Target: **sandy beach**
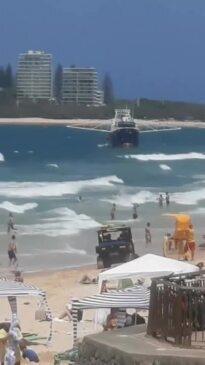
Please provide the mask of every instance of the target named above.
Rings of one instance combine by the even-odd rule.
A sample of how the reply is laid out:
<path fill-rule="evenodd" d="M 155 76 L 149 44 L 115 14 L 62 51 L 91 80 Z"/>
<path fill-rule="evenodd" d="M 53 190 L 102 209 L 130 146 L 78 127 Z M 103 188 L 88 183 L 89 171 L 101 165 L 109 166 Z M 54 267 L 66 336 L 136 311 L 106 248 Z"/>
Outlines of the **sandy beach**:
<path fill-rule="evenodd" d="M 108 130 L 110 125 L 111 120 L 102 120 L 80 119 L 72 119 L 68 120 L 64 119 L 56 119 L 34 118 L 0 118 L 0 124 L 13 125 L 66 125 L 72 127 L 80 128 L 99 129 L 103 129 Z M 195 120 L 192 121 L 188 120 L 181 121 L 172 119 L 165 120 L 155 120 L 157 119 L 150 120 L 140 119 L 136 119 L 139 129 L 144 129 L 149 128 L 153 129 L 170 128 L 205 128 L 205 124 L 203 121 Z"/>
<path fill-rule="evenodd" d="M 58 316 L 64 311 L 66 303 L 70 302 L 72 297 L 82 298 L 83 297 L 97 293 L 97 284 L 84 285 L 79 283 L 84 274 L 88 274 L 92 278 L 96 277 L 98 271 L 92 266 L 87 267 L 79 268 L 56 272 L 52 272 L 33 274 L 28 274 L 24 276 L 24 282 L 34 285 L 45 290 L 46 290 L 49 307 L 51 308 L 54 318 Z M 58 352 L 62 352 L 71 348 L 72 348 L 72 322 L 66 321 L 59 322 L 54 320 L 53 323 L 53 335 L 52 344 L 49 346 L 45 346 L 46 339 L 38 341 L 43 344 L 32 346 L 33 350 L 37 352 L 42 364 L 53 364 L 54 355 Z M 40 322 L 35 320 L 35 313 L 38 303 L 38 298 L 29 297 L 17 298 L 18 316 L 21 326 L 23 332 L 32 333 L 36 333 L 40 336 L 45 337 L 49 335 L 49 330 L 50 322 Z M 95 332 L 93 320 L 94 316 L 94 311 L 85 311 L 82 322 L 79 325 L 79 336 L 82 337 L 87 334 Z M 1 301 L 2 322 L 11 318 L 11 311 L 7 300 L 6 298 Z"/>
<path fill-rule="evenodd" d="M 95 294 L 97 291 L 97 284 L 81 284 L 80 281 L 84 274 L 88 274 L 92 279 L 98 275 L 98 270 L 93 266 L 86 266 L 86 267 L 54 272 L 47 272 L 31 274 L 25 274 L 24 278 L 24 282 L 34 285 L 47 291 L 47 295 L 48 303 L 52 311 L 54 319 L 65 310 L 65 304 L 70 302 L 72 297 L 79 298 Z M 55 354 L 72 348 L 72 322 L 66 321 L 53 321 L 53 335 L 52 344 L 49 346 L 45 346 L 46 340 L 41 340 L 42 345 L 36 345 L 32 347 L 38 354 L 42 363 L 45 364 L 52 364 Z M 36 333 L 40 336 L 47 336 L 49 332 L 49 322 L 39 322 L 35 320 L 35 311 L 37 308 L 38 298 L 25 297 L 17 299 L 18 307 L 18 315 L 23 332 Z M 94 311 L 88 310 L 83 313 L 83 321 L 79 323 L 79 337 L 81 338 L 91 333 L 102 330 L 100 326 L 95 329 L 94 324 Z M 2 308 L 2 321 L 7 320 L 11 317 L 11 314 L 7 299 L 3 299 L 1 304 Z M 201 261 L 205 263 L 205 250 L 197 249 L 194 263 Z"/>

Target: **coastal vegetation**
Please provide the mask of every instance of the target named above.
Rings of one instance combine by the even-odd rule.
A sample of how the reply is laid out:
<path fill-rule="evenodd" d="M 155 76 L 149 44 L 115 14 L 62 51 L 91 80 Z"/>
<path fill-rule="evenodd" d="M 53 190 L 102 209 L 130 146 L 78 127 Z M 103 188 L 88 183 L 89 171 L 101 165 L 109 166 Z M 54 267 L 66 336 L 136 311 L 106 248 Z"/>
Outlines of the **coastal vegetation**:
<path fill-rule="evenodd" d="M 205 105 L 199 104 L 181 102 L 163 101 L 143 99 L 140 99 L 140 102 L 136 100 L 115 100 L 109 104 L 97 107 L 74 104 L 62 104 L 54 102 L 41 101 L 37 102 L 26 101 L 19 103 L 16 102 L 15 96 L 11 90 L 5 90 L 4 92 L 0 92 L 0 118 L 9 118 L 38 117 L 54 119 L 108 119 L 113 118 L 115 108 L 130 108 L 135 118 L 144 119 L 172 119 L 170 118 L 181 120 L 198 120 L 205 121 Z"/>
<path fill-rule="evenodd" d="M 15 78 L 13 74 L 11 66 L 9 64 L 5 67 L 0 67 L 0 118 L 9 118 L 38 117 L 54 119 L 108 119 L 113 118 L 115 108 L 127 108 L 131 109 L 133 117 L 141 119 L 172 119 L 185 120 L 198 120 L 205 121 L 205 105 L 201 104 L 185 102 L 180 102 L 164 100 L 151 100 L 143 98 L 130 100 L 125 100 L 114 97 L 113 86 L 112 80 L 110 74 L 106 73 L 103 80 L 103 88 L 105 105 L 99 106 L 91 106 L 79 105 L 75 103 L 63 104 L 62 101 L 62 65 L 59 64 L 56 68 L 53 87 L 54 93 L 54 98 L 49 101 L 40 100 L 34 102 L 30 100 L 26 100 L 19 102 L 16 100 L 15 89 Z"/>

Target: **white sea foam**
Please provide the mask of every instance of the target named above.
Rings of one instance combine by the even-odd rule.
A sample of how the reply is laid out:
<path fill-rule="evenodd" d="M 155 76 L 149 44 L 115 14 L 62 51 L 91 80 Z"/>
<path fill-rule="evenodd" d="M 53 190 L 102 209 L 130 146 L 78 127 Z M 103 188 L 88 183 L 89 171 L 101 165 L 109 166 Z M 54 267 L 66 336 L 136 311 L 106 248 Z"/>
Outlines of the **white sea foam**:
<path fill-rule="evenodd" d="M 191 176 L 195 179 L 201 180 L 205 180 L 205 174 L 198 174 Z"/>
<path fill-rule="evenodd" d="M 47 212 L 50 217 L 43 219 L 39 223 L 31 225 L 25 225 L 19 226 L 19 230 L 22 235 L 44 235 L 52 237 L 73 235 L 78 234 L 80 231 L 99 227 L 100 225 L 99 223 L 90 217 L 84 214 L 78 214 L 71 210 L 65 207 L 60 208 L 56 209 Z"/>
<path fill-rule="evenodd" d="M 156 202 L 157 200 L 157 195 L 149 191 L 143 190 L 142 190 L 135 194 L 123 194 L 115 196 L 114 196 L 110 199 L 101 199 L 101 201 L 107 202 L 111 204 L 115 203 L 118 206 L 124 207 L 126 208 L 131 206 L 135 203 L 142 204 L 150 202 Z"/>
<path fill-rule="evenodd" d="M 203 215 L 204 217 L 205 212 L 205 208 L 201 207 L 198 207 L 198 208 L 191 211 L 190 212 L 191 215 Z"/>
<path fill-rule="evenodd" d="M 28 210 L 31 210 L 37 207 L 39 205 L 36 203 L 28 203 L 19 205 L 13 204 L 14 203 L 7 201 L 3 201 L 5 202 L 0 203 L 0 208 L 4 209 L 11 212 L 18 213 L 22 214 L 23 213 Z"/>
<path fill-rule="evenodd" d="M 13 153 L 18 154 L 20 152 L 18 150 L 14 150 Z"/>
<path fill-rule="evenodd" d="M 88 253 L 84 250 L 71 247 L 68 243 L 65 248 L 51 249 L 49 249 L 49 254 L 63 254 L 68 253 L 81 255 L 85 255 Z M 39 249 L 35 255 L 41 255 L 48 252 L 46 251 L 48 250 Z"/>
<path fill-rule="evenodd" d="M 108 145 L 108 143 L 104 143 L 106 144 L 98 144 L 97 146 L 100 148 L 107 147 Z"/>
<path fill-rule="evenodd" d="M 124 157 L 127 159 L 135 159 L 141 161 L 170 161 L 181 160 L 200 159 L 205 159 L 205 154 L 201 153 L 193 152 L 189 152 L 191 153 L 172 154 L 165 154 L 161 153 L 153 154 L 134 154 L 130 155 L 120 156 L 118 157 Z"/>
<path fill-rule="evenodd" d="M 179 192 L 172 194 L 171 195 L 171 200 L 176 203 L 178 204 L 187 205 L 197 205 L 200 201 L 205 200 L 205 188 L 200 188 L 196 190 L 187 191 L 183 192 Z"/>
<path fill-rule="evenodd" d="M 96 189 L 113 188 L 117 184 L 122 184 L 123 180 L 120 179 L 116 176 L 109 176 L 89 180 L 85 180 L 62 182 L 9 182 L 0 182 L 0 196 L 13 197 L 30 197 L 50 197 L 52 196 L 57 197 L 62 196 L 68 194 L 77 194 L 83 189 Z"/>
<path fill-rule="evenodd" d="M 4 156 L 1 152 L 0 154 L 0 162 L 6 161 L 5 160 Z"/>
<path fill-rule="evenodd" d="M 131 207 L 133 203 L 143 204 L 148 203 L 158 203 L 158 198 L 159 192 L 155 192 L 147 190 L 141 190 L 135 194 L 127 193 L 122 193 L 118 195 L 115 195 L 110 198 L 104 198 L 100 200 L 111 204 L 115 203 L 119 206 L 126 208 Z M 201 188 L 180 192 L 170 193 L 170 198 L 173 203 L 181 205 L 197 205 L 201 201 L 205 200 L 205 187 Z"/>
<path fill-rule="evenodd" d="M 33 154 L 35 152 L 33 150 L 29 150 L 28 152 L 29 154 Z"/>
<path fill-rule="evenodd" d="M 45 166 L 47 166 L 53 168 L 59 168 L 59 165 L 54 163 L 50 163 Z"/>
<path fill-rule="evenodd" d="M 165 164 L 160 164 L 159 166 L 162 170 L 167 171 L 173 170 L 171 168 L 171 167 Z"/>

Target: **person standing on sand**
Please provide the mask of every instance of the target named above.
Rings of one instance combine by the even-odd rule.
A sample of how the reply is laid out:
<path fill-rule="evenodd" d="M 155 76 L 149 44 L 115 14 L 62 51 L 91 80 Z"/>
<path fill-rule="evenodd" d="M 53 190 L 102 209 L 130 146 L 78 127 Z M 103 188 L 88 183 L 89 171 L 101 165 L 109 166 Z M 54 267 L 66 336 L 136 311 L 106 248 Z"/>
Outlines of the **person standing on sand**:
<path fill-rule="evenodd" d="M 163 246 L 163 256 L 166 257 L 168 256 L 168 252 L 170 251 L 170 245 L 171 239 L 170 241 L 171 235 L 170 233 L 166 233 L 164 237 Z"/>
<path fill-rule="evenodd" d="M 149 221 L 146 225 L 145 230 L 145 239 L 146 245 L 151 244 L 152 240 L 151 231 L 150 229 L 151 225 Z"/>
<path fill-rule="evenodd" d="M 115 220 L 116 209 L 116 205 L 117 204 L 113 203 L 112 208 L 110 214 L 110 216 L 111 220 Z"/>
<path fill-rule="evenodd" d="M 16 255 L 17 251 L 17 247 L 15 237 L 15 235 L 13 235 L 10 242 L 8 246 L 8 252 L 9 262 L 9 266 L 16 264 L 15 265 L 17 266 L 18 265 L 18 261 Z"/>
<path fill-rule="evenodd" d="M 7 229 L 8 235 L 10 232 L 10 231 L 14 230 L 14 220 L 13 215 L 10 211 L 7 224 Z"/>

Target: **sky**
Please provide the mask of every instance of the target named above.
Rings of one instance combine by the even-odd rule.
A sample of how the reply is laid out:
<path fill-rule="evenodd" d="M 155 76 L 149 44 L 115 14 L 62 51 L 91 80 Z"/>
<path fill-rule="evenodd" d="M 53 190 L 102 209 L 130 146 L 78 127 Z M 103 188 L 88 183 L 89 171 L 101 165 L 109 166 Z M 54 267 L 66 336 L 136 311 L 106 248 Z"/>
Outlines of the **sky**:
<path fill-rule="evenodd" d="M 15 70 L 18 54 L 31 49 L 36 50 L 43 50 L 53 54 L 54 68 L 59 62 L 65 67 L 70 65 L 95 67 L 99 73 L 99 77 L 101 81 L 105 72 L 109 72 L 112 77 L 115 95 L 122 98 L 141 98 L 191 101 L 205 103 L 205 0 L 0 0 L 0 65 L 5 66 L 9 61 Z"/>

